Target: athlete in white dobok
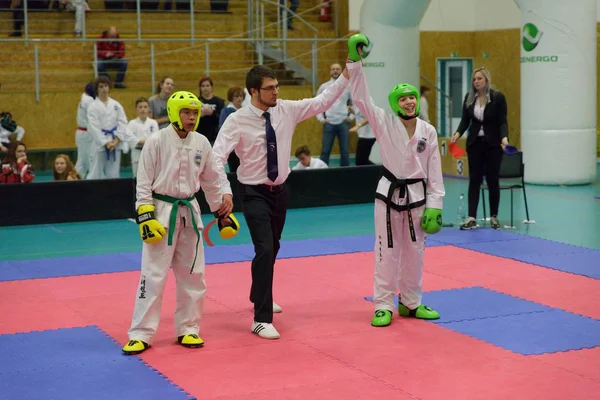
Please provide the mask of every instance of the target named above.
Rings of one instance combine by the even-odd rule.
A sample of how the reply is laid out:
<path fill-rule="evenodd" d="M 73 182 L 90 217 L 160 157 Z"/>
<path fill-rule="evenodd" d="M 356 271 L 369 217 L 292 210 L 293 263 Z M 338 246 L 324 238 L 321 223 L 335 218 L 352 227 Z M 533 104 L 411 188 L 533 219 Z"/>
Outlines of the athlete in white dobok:
<path fill-rule="evenodd" d="M 375 245 L 374 292 L 375 314 L 371 323 L 374 327 L 390 325 L 395 308 L 394 295 L 399 294 L 397 310 L 401 316 L 429 319 L 436 319 L 440 316 L 435 310 L 422 304 L 422 284 L 423 262 L 426 235 L 438 232 L 442 226 L 442 206 L 445 193 L 436 131 L 433 126 L 419 118 L 419 90 L 412 85 L 404 83 L 394 86 L 387 97 L 393 114 L 388 113 L 375 105 L 370 95 L 363 69 L 361 58 L 368 55 L 372 43 L 364 35 L 356 34 L 349 39 L 349 53 L 347 67 L 349 72 L 353 103 L 367 119 L 380 146 L 383 173 L 376 190 L 375 211 L 375 225 L 376 241 Z"/>
<path fill-rule="evenodd" d="M 171 124 L 148 137 L 141 152 L 138 168 L 136 193 L 137 197 L 136 205 L 140 234 L 143 240 L 141 275 L 136 297 L 132 323 L 128 332 L 129 340 L 122 350 L 127 354 L 139 354 L 150 346 L 159 324 L 162 300 L 169 270 L 172 265 L 176 281 L 176 291 L 175 330 L 178 343 L 185 347 L 201 347 L 204 343 L 199 334 L 206 290 L 204 248 L 200 233 L 203 228 L 200 207 L 195 195 L 201 188 L 211 211 L 218 219 L 222 237 L 227 238 L 235 236 L 239 229 L 239 223 L 231 213 L 233 206 L 231 194 L 225 194 L 208 139 L 196 131 L 202 104 L 193 93 L 182 91 L 172 94 L 167 103 L 167 111 Z"/>

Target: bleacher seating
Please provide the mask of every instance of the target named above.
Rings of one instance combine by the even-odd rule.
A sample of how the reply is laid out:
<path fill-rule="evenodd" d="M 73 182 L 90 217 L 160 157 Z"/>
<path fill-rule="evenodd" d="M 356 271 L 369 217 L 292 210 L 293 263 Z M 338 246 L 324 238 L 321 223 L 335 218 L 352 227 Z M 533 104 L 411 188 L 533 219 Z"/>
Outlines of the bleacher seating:
<path fill-rule="evenodd" d="M 151 95 L 154 86 L 163 76 L 170 75 L 175 79 L 177 88 L 198 92 L 197 83 L 208 67 L 208 73 L 216 81 L 215 91 L 218 96 L 225 97 L 228 86 L 244 84 L 247 70 L 259 62 L 254 49 L 248 42 L 208 42 L 207 39 L 232 38 L 248 38 L 248 0 L 229 0 L 228 13 L 210 13 L 209 0 L 196 0 L 194 4 L 194 41 L 190 40 L 190 12 L 174 11 L 144 11 L 141 15 L 141 41 L 137 41 L 137 20 L 135 8 L 116 11 L 105 10 L 103 0 L 89 0 L 90 11 L 86 19 L 86 34 L 84 40 L 73 38 L 74 13 L 54 10 L 33 11 L 28 14 L 28 40 L 7 38 L 12 26 L 12 12 L 0 11 L 4 39 L 0 48 L 0 108 L 11 110 L 15 118 L 26 130 L 25 141 L 30 149 L 73 148 L 77 105 L 84 85 L 94 78 L 93 42 L 108 26 L 115 25 L 126 42 L 126 57 L 129 63 L 126 79 L 127 90 L 114 89 L 111 95 L 124 105 L 128 118 L 134 118 L 134 102 L 137 97 Z M 343 61 L 344 54 L 337 43 L 319 42 L 317 86 L 328 78 L 329 63 Z M 298 11 L 307 22 L 317 28 L 319 38 L 335 38 L 333 22 L 319 22 L 319 8 L 306 13 L 301 12 L 320 4 L 320 0 L 303 0 Z M 287 54 L 307 68 L 312 68 L 312 43 L 308 40 L 304 42 L 287 42 Z M 320 128 L 315 120 L 302 123 L 294 141 L 300 144 L 307 143 L 315 149 L 320 148 Z M 275 6 L 265 4 L 265 40 L 277 38 Z M 312 95 L 312 85 L 308 83 L 301 86 L 282 86 L 282 98 L 304 98 Z M 294 30 L 288 32 L 289 38 L 313 38 L 313 31 L 301 23 L 295 23 Z M 36 55 L 38 60 L 39 101 L 36 101 Z M 154 55 L 154 85 L 151 73 L 151 51 Z M 286 84 L 286 72 L 282 70 L 281 83 Z M 277 63 L 271 66 L 281 70 L 282 65 Z M 270 42 L 273 47 L 282 43 Z"/>

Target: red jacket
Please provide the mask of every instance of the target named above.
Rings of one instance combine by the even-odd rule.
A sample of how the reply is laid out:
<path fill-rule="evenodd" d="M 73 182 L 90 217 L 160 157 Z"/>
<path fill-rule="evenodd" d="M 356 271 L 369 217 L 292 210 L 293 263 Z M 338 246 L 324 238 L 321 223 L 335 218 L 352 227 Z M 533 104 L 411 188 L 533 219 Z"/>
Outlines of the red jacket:
<path fill-rule="evenodd" d="M 125 43 L 119 40 L 119 35 L 117 35 L 117 38 L 109 41 L 96 42 L 98 59 L 124 58 L 125 53 Z M 108 39 L 107 32 L 108 31 L 104 31 L 101 36 L 102 39 Z M 113 57 L 107 57 L 107 52 L 113 52 Z"/>
<path fill-rule="evenodd" d="M 13 168 L 10 164 L 6 163 L 2 164 L 2 171 L 0 175 L 0 183 L 28 183 L 34 180 L 35 176 L 32 166 L 28 163 L 22 161 L 17 164 L 16 168 Z"/>

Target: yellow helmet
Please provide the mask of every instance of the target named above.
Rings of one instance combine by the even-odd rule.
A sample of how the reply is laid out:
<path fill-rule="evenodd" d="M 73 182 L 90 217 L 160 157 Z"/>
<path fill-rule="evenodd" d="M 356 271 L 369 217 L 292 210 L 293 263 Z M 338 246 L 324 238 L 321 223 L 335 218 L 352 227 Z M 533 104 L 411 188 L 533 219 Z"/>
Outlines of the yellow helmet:
<path fill-rule="evenodd" d="M 185 91 L 179 91 L 172 94 L 167 101 L 167 112 L 169 120 L 175 127 L 178 130 L 183 130 L 182 122 L 179 115 L 181 110 L 186 108 L 201 111 L 202 104 L 200 101 L 193 93 Z M 201 115 L 198 115 L 193 131 L 197 129 Z"/>

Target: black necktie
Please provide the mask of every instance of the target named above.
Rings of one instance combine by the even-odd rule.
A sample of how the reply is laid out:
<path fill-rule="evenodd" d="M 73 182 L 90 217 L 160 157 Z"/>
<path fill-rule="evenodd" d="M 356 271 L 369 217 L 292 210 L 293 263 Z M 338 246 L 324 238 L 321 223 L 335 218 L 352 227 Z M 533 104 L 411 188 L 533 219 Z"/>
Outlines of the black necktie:
<path fill-rule="evenodd" d="M 278 173 L 277 147 L 275 131 L 271 124 L 270 118 L 270 114 L 267 111 L 263 114 L 266 120 L 266 131 L 267 153 L 267 175 L 270 180 L 274 182 L 277 179 Z"/>

